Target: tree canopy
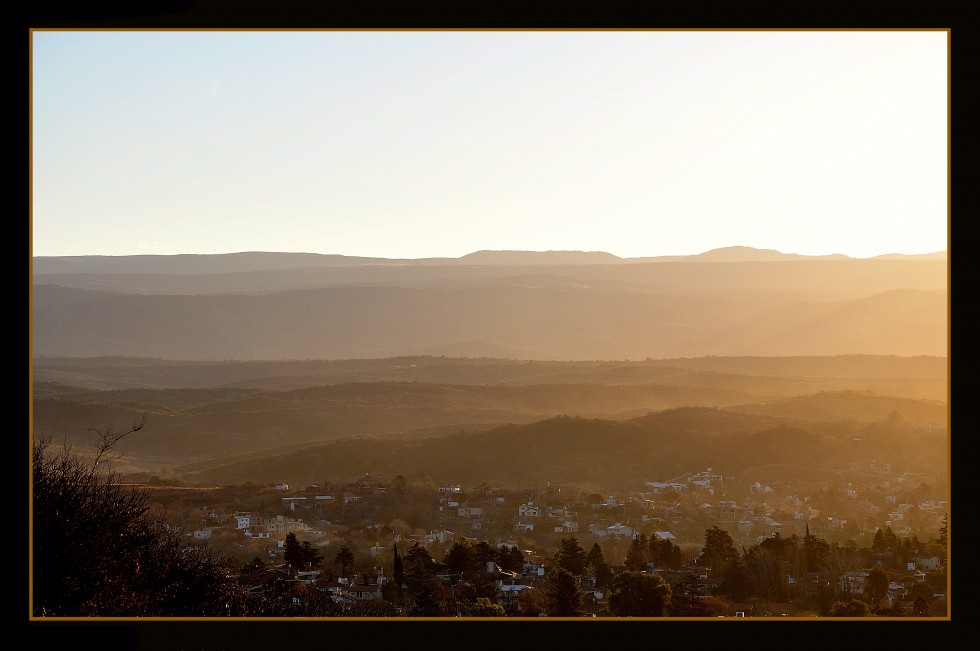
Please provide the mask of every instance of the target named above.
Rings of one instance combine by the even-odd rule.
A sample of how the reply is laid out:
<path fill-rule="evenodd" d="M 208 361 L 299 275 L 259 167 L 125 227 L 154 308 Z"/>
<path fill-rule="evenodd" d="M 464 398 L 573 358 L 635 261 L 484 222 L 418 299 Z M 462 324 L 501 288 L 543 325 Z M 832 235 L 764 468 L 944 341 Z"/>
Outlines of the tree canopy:
<path fill-rule="evenodd" d="M 49 437 L 34 440 L 32 455 L 32 614 L 42 617 L 218 616 L 239 613 L 244 593 L 225 580 L 225 562 L 206 543 L 188 543 L 179 529 L 150 516 L 146 492 L 119 484 L 108 462 L 111 447 L 124 436 L 143 428 L 140 420 L 124 433 L 100 432 L 95 458 L 89 465 L 67 446 L 57 452 L 51 449 Z"/>
<path fill-rule="evenodd" d="M 609 608 L 613 615 L 623 617 L 660 617 L 665 615 L 671 596 L 671 588 L 660 574 L 651 574 L 634 571 L 629 571 L 619 574 L 614 578 L 609 596 Z"/>

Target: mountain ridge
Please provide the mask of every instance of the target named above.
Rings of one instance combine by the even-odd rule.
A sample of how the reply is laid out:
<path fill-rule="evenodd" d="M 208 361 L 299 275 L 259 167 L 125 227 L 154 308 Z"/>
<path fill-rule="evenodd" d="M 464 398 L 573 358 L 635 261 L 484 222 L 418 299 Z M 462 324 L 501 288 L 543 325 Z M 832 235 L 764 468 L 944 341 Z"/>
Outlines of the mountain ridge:
<path fill-rule="evenodd" d="M 544 251 L 516 250 L 479 250 L 459 257 L 399 258 L 370 257 L 300 252 L 249 251 L 214 254 L 160 254 L 57 256 L 33 256 L 32 269 L 35 275 L 63 273 L 169 273 L 173 274 L 228 273 L 263 270 L 374 265 L 443 265 L 466 264 L 515 265 L 606 264 L 632 264 L 644 262 L 690 261 L 782 261 L 811 259 L 861 259 L 839 254 L 812 256 L 744 246 L 714 248 L 701 254 L 634 257 L 622 257 L 602 251 L 554 250 Z M 945 251 L 926 254 L 884 254 L 870 259 L 945 259 Z"/>

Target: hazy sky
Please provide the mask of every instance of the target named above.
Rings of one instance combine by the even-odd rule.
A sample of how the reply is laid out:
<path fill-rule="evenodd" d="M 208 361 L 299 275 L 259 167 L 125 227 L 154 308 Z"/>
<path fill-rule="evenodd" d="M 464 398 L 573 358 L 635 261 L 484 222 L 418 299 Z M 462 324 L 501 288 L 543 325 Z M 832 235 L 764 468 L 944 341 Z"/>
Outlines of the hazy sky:
<path fill-rule="evenodd" d="M 718 247 L 741 245 L 812 255 L 838 253 L 861 257 L 890 253 L 927 253 L 947 249 L 947 32 L 941 31 L 37 31 L 33 32 L 33 254 L 40 255 L 219 253 L 242 251 L 297 251 L 396 258 L 455 257 L 481 249 L 606 251 L 624 257 L 695 254 Z"/>

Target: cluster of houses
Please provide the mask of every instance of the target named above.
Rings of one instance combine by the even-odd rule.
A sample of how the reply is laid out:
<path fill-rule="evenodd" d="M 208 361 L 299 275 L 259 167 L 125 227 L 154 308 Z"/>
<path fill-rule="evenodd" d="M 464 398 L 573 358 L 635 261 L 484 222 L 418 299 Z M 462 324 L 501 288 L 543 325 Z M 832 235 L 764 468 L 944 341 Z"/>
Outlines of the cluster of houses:
<path fill-rule="evenodd" d="M 696 544 L 703 541 L 678 534 L 674 527 L 695 516 L 703 522 L 725 530 L 742 544 L 757 543 L 773 535 L 802 535 L 806 528 L 824 536 L 845 530 L 849 518 L 822 512 L 808 496 L 791 495 L 758 481 L 735 491 L 732 477 L 724 477 L 710 468 L 664 481 L 646 481 L 643 490 L 621 498 L 612 495 L 588 505 L 540 500 L 536 491 L 510 492 L 500 488 L 465 491 L 458 485 L 439 485 L 433 506 L 433 521 L 466 535 L 503 537 L 508 529 L 511 535 L 573 536 L 628 540 L 639 530 L 656 529 L 661 536 L 681 543 Z M 281 497 L 282 514 L 264 516 L 248 511 L 234 513 L 232 526 L 249 539 L 281 539 L 289 533 L 304 533 L 315 536 L 319 529 L 332 523 L 319 514 L 336 505 L 354 507 L 387 490 L 380 479 L 368 475 L 328 493 L 315 484 L 293 492 L 285 482 L 274 488 L 287 494 Z M 889 527 L 900 537 L 912 536 L 909 513 L 930 517 L 938 524 L 949 505 L 945 499 L 925 499 L 916 504 L 899 500 L 896 494 L 887 495 L 883 505 L 859 501 L 860 489 L 847 483 L 840 490 L 869 516 L 881 518 L 881 527 Z M 209 538 L 212 526 L 193 531 L 194 538 Z M 896 487 L 910 479 L 905 472 L 896 478 Z M 521 503 L 511 506 L 508 501 L 517 497 Z M 702 535 L 703 528 L 694 528 L 694 535 Z"/>
<path fill-rule="evenodd" d="M 580 500 L 559 501 L 550 490 L 545 496 L 532 489 L 509 491 L 501 487 L 464 490 L 460 485 L 438 485 L 432 499 L 432 522 L 444 526 L 404 538 L 431 547 L 437 543 L 448 545 L 460 535 L 517 545 L 511 538 L 541 536 L 547 546 L 561 537 L 575 536 L 589 546 L 588 539 L 630 541 L 642 531 L 690 548 L 703 543 L 703 527 L 698 531 L 699 537 L 678 535 L 676 527 L 693 518 L 728 531 L 736 542 L 745 546 L 775 535 L 802 535 L 805 529 L 821 534 L 843 531 L 849 519 L 821 511 L 810 496 L 790 494 L 787 485 L 772 486 L 760 481 L 742 486 L 710 468 L 661 481 L 646 481 L 642 490 L 623 496 L 592 497 L 587 505 Z M 356 481 L 326 490 L 315 484 L 293 491 L 286 482 L 274 486 L 282 494 L 280 513 L 237 511 L 229 518 L 210 511 L 211 521 L 224 521 L 217 526 L 233 529 L 247 539 L 266 541 L 269 559 L 282 558 L 285 537 L 290 533 L 305 534 L 314 540 L 330 522 L 320 513 L 331 508 L 335 518 L 347 506 L 347 512 L 368 513 L 375 498 L 389 489 L 380 479 L 367 475 Z M 864 487 L 845 484 L 839 488 L 844 501 L 859 505 L 902 538 L 910 536 L 909 514 L 927 515 L 939 522 L 948 508 L 947 500 L 934 496 L 914 503 L 900 498 L 902 485 L 921 478 L 904 472 L 884 482 L 895 489 L 877 504 L 862 502 Z M 337 600 L 380 598 L 387 579 L 382 571 L 323 583 L 317 570 L 292 571 L 272 563 L 267 572 L 286 580 L 316 585 Z M 549 565 L 528 561 L 522 573 L 509 574 L 496 567 L 487 569 L 498 579 L 498 603 L 511 608 L 523 589 L 544 578 Z M 940 558 L 923 556 L 911 559 L 905 571 L 897 572 L 888 592 L 889 603 L 904 600 L 911 584 L 923 582 L 939 567 Z M 862 595 L 868 569 L 846 572 L 841 579 L 852 594 Z M 698 589 L 706 593 L 716 587 L 703 566 L 678 570 L 697 577 Z M 392 541 L 402 541 L 401 536 L 380 536 L 370 549 L 372 559 L 384 553 Z M 805 593 L 812 594 L 821 579 L 816 575 L 805 578 Z M 603 595 L 592 586 L 582 585 L 594 603 L 602 603 Z M 194 538 L 207 539 L 215 525 L 193 531 Z M 875 464 L 876 473 L 887 474 L 887 464 Z M 936 586 L 935 597 L 944 595 L 944 586 Z M 370 524 L 381 533 L 384 524 Z M 671 572 L 660 567 L 650 571 Z"/>
<path fill-rule="evenodd" d="M 320 570 L 296 570 L 283 563 L 269 566 L 251 581 L 249 589 L 254 592 L 262 592 L 270 582 L 285 581 L 327 592 L 335 603 L 384 599 L 384 588 L 391 580 L 382 567 L 375 567 L 371 573 L 358 573 L 351 577 L 321 578 Z M 932 571 L 938 568 L 940 562 L 937 557 L 917 557 L 909 561 L 905 570 L 890 570 L 891 579 L 885 598 L 888 607 L 907 601 L 916 584 L 924 584 L 934 599 L 946 599 L 945 583 Z M 523 591 L 543 582 L 551 568 L 549 561 L 538 562 L 528 560 L 519 572 L 509 572 L 488 561 L 486 571 L 496 584 L 496 603 L 509 612 L 514 612 Z M 647 571 L 660 574 L 671 585 L 683 582 L 691 587 L 694 594 L 705 596 L 720 588 L 720 578 L 711 576 L 710 567 L 688 565 L 678 568 L 655 567 L 651 562 Z M 795 615 L 793 603 L 752 602 L 732 604 L 732 611 L 745 615 Z M 841 573 L 839 590 L 860 598 L 865 592 L 870 569 L 860 569 Z M 595 578 L 583 575 L 578 580 L 586 599 L 587 609 L 593 612 L 600 611 L 607 604 L 608 594 L 594 585 Z M 802 593 L 815 599 L 828 578 L 823 571 L 808 572 L 803 579 Z M 450 588 L 461 579 L 459 575 L 444 574 L 438 576 Z M 610 566 L 613 575 L 629 570 L 624 565 Z M 792 575 L 786 575 L 786 586 L 792 586 L 797 582 Z"/>

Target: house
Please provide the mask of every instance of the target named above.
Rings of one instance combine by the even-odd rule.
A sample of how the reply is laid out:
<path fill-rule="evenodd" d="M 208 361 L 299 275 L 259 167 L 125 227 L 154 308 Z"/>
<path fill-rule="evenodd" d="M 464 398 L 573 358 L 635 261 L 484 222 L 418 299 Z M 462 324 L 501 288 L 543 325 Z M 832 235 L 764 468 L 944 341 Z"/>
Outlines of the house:
<path fill-rule="evenodd" d="M 765 516 L 762 521 L 762 525 L 771 533 L 775 533 L 781 531 L 783 528 L 783 524 L 775 520 L 768 516 Z"/>
<path fill-rule="evenodd" d="M 447 540 L 452 541 L 456 539 L 456 533 L 448 530 L 443 530 L 439 531 L 435 531 L 431 532 L 425 536 L 425 545 L 432 545 L 437 541 L 443 544 L 445 544 Z"/>
<path fill-rule="evenodd" d="M 570 510 L 567 505 L 559 508 L 548 508 L 546 517 L 553 519 L 566 519 L 574 517 L 577 515 L 574 511 Z"/>
<path fill-rule="evenodd" d="M 239 512 L 234 515 L 236 523 L 236 529 L 248 529 L 252 526 L 253 522 L 253 518 L 251 512 Z"/>
<path fill-rule="evenodd" d="M 362 600 L 367 600 L 382 599 L 382 585 L 376 582 L 372 583 L 359 583 L 348 586 L 345 591 L 345 594 L 355 599 Z"/>
<path fill-rule="evenodd" d="M 870 573 L 869 570 L 861 570 L 845 572 L 840 576 L 840 587 L 843 591 L 848 592 L 854 595 L 863 595 L 866 581 Z"/>
<path fill-rule="evenodd" d="M 922 570 L 934 570 L 939 568 L 941 564 L 941 559 L 937 556 L 923 557 L 917 556 L 912 558 L 912 561 L 916 567 Z"/>
<path fill-rule="evenodd" d="M 297 570 L 295 578 L 299 583 L 306 585 L 315 585 L 321 572 L 320 570 Z"/>
<path fill-rule="evenodd" d="M 288 484 L 284 483 L 279 483 L 275 485 L 275 489 L 278 490 L 282 491 L 284 490 L 288 490 L 289 488 Z"/>
<path fill-rule="evenodd" d="M 365 475 L 356 480 L 355 484 L 358 488 L 363 490 L 365 489 L 378 487 L 381 482 L 381 477 L 376 478 L 368 473 L 365 473 Z"/>
<path fill-rule="evenodd" d="M 708 489 L 712 488 L 712 482 L 722 482 L 722 476 L 716 473 L 714 473 L 712 468 L 708 467 L 705 471 L 701 471 L 688 477 L 688 483 L 699 487 Z"/>
<path fill-rule="evenodd" d="M 513 528 L 514 531 L 523 532 L 529 532 L 534 530 L 534 523 L 523 523 L 519 522 L 514 525 Z"/>
<path fill-rule="evenodd" d="M 536 518 L 541 516 L 541 512 L 540 508 L 532 502 L 533 503 L 525 503 L 520 506 L 518 510 L 518 514 L 520 518 Z"/>
<path fill-rule="evenodd" d="M 662 540 L 667 540 L 672 542 L 676 542 L 676 536 L 672 532 L 668 531 L 655 531 L 654 534 L 656 537 Z"/>
<path fill-rule="evenodd" d="M 288 497 L 282 497 L 283 505 L 291 510 L 295 510 L 297 508 L 297 504 L 303 504 L 307 501 L 307 497 L 303 496 L 292 496 Z"/>
<path fill-rule="evenodd" d="M 673 490 L 680 491 L 688 488 L 688 485 L 684 483 L 674 482 L 645 482 L 645 485 L 650 487 L 654 490 L 650 491 L 655 494 L 663 493 L 667 490 Z"/>
<path fill-rule="evenodd" d="M 622 538 L 627 537 L 632 538 L 634 534 L 634 529 L 628 526 L 617 523 L 606 528 L 606 535 Z"/>
<path fill-rule="evenodd" d="M 497 588 L 496 603 L 511 612 L 516 609 L 521 593 L 529 586 L 519 583 L 501 583 Z"/>
<path fill-rule="evenodd" d="M 207 540 L 211 538 L 211 528 L 206 528 L 199 530 L 195 530 L 192 535 L 195 540 Z"/>

